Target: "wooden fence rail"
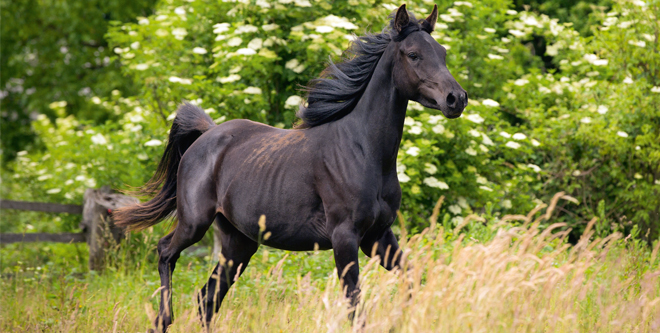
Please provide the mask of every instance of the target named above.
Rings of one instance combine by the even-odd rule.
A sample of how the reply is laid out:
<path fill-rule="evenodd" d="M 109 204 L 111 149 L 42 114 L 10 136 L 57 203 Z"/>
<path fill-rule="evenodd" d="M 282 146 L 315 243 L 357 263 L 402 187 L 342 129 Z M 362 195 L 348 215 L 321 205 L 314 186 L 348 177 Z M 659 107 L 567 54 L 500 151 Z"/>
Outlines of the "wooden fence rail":
<path fill-rule="evenodd" d="M 82 214 L 83 210 L 82 205 L 61 204 L 53 203 L 29 202 L 22 201 L 4 200 L 0 200 L 0 209 L 10 209 L 30 211 L 34 211 L 54 213 L 59 213 Z"/>

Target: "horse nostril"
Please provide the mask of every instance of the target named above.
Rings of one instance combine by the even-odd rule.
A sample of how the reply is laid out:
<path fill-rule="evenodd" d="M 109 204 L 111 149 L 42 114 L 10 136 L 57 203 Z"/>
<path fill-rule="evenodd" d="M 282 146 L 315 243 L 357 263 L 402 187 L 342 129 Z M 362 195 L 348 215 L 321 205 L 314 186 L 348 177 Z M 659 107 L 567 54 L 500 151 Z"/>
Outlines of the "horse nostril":
<path fill-rule="evenodd" d="M 446 101 L 448 106 L 453 107 L 456 101 L 456 99 L 455 97 L 451 92 L 447 97 Z"/>

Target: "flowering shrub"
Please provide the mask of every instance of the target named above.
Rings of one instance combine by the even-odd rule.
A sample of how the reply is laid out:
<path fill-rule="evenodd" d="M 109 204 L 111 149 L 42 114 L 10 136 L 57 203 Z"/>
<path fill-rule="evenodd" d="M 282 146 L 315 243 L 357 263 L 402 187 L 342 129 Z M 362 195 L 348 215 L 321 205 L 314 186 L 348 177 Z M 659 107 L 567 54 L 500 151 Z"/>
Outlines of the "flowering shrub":
<path fill-rule="evenodd" d="M 514 211 L 527 211 L 562 190 L 575 199 L 563 202 L 557 209 L 571 227 L 579 229 L 594 215 L 601 217 L 597 229 L 603 233 L 636 225 L 654 235 L 658 224 L 660 168 L 659 107 L 660 97 L 657 4 L 619 1 L 608 13 L 595 11 L 591 19 L 601 23 L 591 29 L 592 37 L 581 36 L 568 22 L 529 12 L 515 12 L 507 0 L 439 2 L 441 14 L 433 36 L 448 49 L 447 62 L 450 71 L 468 92 L 471 100 L 461 119 L 447 120 L 438 112 L 410 102 L 397 167 L 403 191 L 402 211 L 412 233 L 428 226 L 427 216 L 440 196 L 446 196 L 440 215 L 445 224 L 459 225 L 464 217 L 473 212 L 496 218 Z M 68 199 L 78 200 L 83 186 L 93 177 L 96 184 L 138 185 L 152 174 L 177 104 L 184 99 L 200 106 L 218 122 L 236 118 L 248 118 L 280 127 L 292 127 L 298 105 L 305 100 L 299 86 L 318 76 L 329 60 L 338 61 L 354 34 L 380 30 L 386 23 L 384 18 L 400 4 L 354 0 L 336 3 L 302 0 L 246 0 L 215 2 L 169 0 L 160 2 L 154 16 L 138 18 L 138 23 L 116 24 L 107 37 L 124 70 L 143 89 L 139 97 L 92 97 L 93 102 L 124 116 L 120 122 L 92 128 L 67 117 L 54 125 L 41 118 L 34 125 L 48 149 L 44 154 L 34 152 L 18 158 L 16 179 L 29 179 L 30 187 L 43 189 L 56 200 L 70 192 Z M 431 9 L 433 1 L 408 2 L 408 9 L 422 17 Z M 545 54 L 529 52 L 534 40 L 545 40 Z M 79 148 L 67 150 L 57 143 L 74 141 Z M 65 172 L 67 163 L 89 166 Z M 48 162 L 36 162 L 48 154 L 59 157 Z M 39 180 L 39 171 L 53 176 Z M 75 179 L 84 172 L 85 182 Z"/>

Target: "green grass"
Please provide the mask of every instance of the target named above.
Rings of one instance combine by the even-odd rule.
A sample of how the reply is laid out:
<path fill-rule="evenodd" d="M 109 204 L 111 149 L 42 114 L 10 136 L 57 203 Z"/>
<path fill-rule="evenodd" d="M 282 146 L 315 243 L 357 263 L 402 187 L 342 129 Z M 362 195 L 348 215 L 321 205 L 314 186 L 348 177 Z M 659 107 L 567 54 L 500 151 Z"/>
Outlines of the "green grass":
<path fill-rule="evenodd" d="M 657 244 L 652 250 L 637 240 L 616 235 L 608 239 L 596 238 L 590 228 L 579 244 L 572 246 L 562 240 L 567 233 L 561 228 L 545 233 L 530 219 L 521 226 L 472 221 L 456 234 L 440 227 L 435 231 L 414 236 L 404 244 L 409 269 L 405 272 L 387 272 L 365 256 L 360 256 L 362 297 L 355 326 L 347 320 L 348 309 L 339 286 L 331 251 L 299 253 L 260 248 L 240 280 L 230 291 L 213 323 L 213 332 L 427 332 L 431 331 L 450 332 L 655 332 L 660 326 L 660 275 Z M 86 248 L 84 244 L 54 244 L 42 243 L 1 245 L 2 277 L 0 281 L 0 332 L 143 332 L 152 326 L 158 304 L 159 279 L 156 268 L 155 243 L 165 227 L 132 236 L 110 256 L 108 268 L 102 273 L 88 272 L 86 268 Z M 211 257 L 183 252 L 174 275 L 174 304 L 175 320 L 170 332 L 204 332 L 197 318 L 196 293 L 207 280 L 215 264 Z"/>

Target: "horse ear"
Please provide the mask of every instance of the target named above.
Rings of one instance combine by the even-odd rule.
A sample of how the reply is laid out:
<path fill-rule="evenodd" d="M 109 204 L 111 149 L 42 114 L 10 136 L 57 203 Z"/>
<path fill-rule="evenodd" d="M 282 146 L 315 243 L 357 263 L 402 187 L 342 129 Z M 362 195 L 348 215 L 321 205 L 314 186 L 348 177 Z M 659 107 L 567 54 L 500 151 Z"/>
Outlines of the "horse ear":
<path fill-rule="evenodd" d="M 406 4 L 402 4 L 397 11 L 394 22 L 394 27 L 399 33 L 405 27 L 409 24 L 410 20 L 409 15 L 406 9 Z"/>
<path fill-rule="evenodd" d="M 435 28 L 438 16 L 438 9 L 437 4 L 435 4 L 431 14 L 425 19 L 426 23 L 427 23 L 429 28 L 430 28 L 428 32 L 431 33 Z M 425 24 L 424 24 L 425 26 L 427 25 Z"/>

